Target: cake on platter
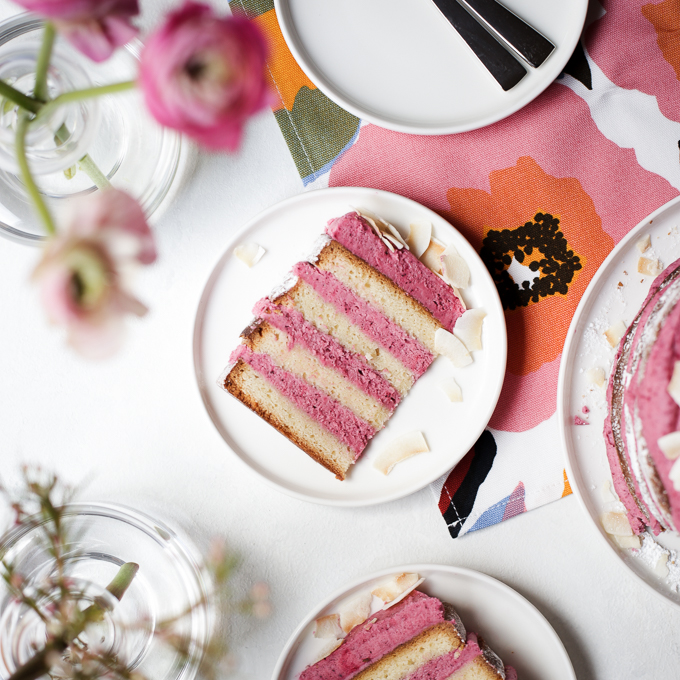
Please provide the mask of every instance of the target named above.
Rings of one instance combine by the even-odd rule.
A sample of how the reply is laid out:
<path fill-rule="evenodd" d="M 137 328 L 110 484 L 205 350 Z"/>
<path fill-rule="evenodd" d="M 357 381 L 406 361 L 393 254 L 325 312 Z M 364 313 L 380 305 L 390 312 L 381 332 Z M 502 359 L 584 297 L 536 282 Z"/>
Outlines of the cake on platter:
<path fill-rule="evenodd" d="M 467 310 L 459 292 L 469 284 L 470 270 L 452 245 L 445 246 L 432 239 L 430 224 L 413 224 L 407 240 L 388 222 L 366 213 L 352 212 L 331 220 L 308 258 L 296 264 L 282 285 L 253 307 L 254 321 L 241 333 L 241 343 L 232 353 L 218 384 L 265 420 L 316 461 L 343 480 L 375 434 L 383 428 L 407 393 L 440 353 L 448 356 L 458 368 L 473 363 L 472 352 L 481 349 L 483 309 Z M 428 448 L 422 433 L 411 433 L 384 455 L 384 473 L 400 460 Z M 452 401 L 462 397 L 452 381 L 445 390 Z"/>
<path fill-rule="evenodd" d="M 357 593 L 341 607 L 339 611 L 316 620 L 314 636 L 325 643 L 321 648 L 320 659 L 310 665 L 300 673 L 299 680 L 515 680 L 518 676 L 512 667 L 506 667 L 497 655 L 473 632 L 468 632 L 453 606 L 416 589 L 423 581 L 418 574 L 397 574 L 369 591 Z M 382 603 L 376 612 L 372 606 L 374 599 Z"/>
<path fill-rule="evenodd" d="M 677 531 L 680 527 L 680 303 L 680 259 L 656 277 L 642 306 L 620 341 L 608 385 L 607 396 L 608 411 L 604 431 L 608 457 L 615 489 L 626 512 L 606 512 L 602 519 L 604 527 L 621 547 L 640 548 L 639 535 L 649 529 L 655 534 L 665 531 Z"/>

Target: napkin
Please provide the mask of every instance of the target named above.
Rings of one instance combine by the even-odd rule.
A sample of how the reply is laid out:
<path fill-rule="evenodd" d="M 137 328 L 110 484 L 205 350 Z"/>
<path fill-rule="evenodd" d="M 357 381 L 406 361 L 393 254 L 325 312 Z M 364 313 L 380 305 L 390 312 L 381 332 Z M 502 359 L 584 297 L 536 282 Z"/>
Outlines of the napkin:
<path fill-rule="evenodd" d="M 561 76 L 531 103 L 505 120 L 476 131 L 436 138 L 395 133 L 361 121 L 326 98 L 302 72 L 285 45 L 271 0 L 233 0 L 232 11 L 246 15 L 262 27 L 273 45 L 268 67 L 280 101 L 274 112 L 305 187 L 364 186 L 387 190 L 412 198 L 447 218 L 475 246 L 496 281 L 505 312 L 508 331 L 508 366 L 499 403 L 486 430 L 457 466 L 430 487 L 450 535 L 454 538 L 508 519 L 571 493 L 558 431 L 556 408 L 557 380 L 562 349 L 573 314 L 590 280 L 615 244 L 648 214 L 679 194 L 680 184 L 680 20 L 676 0 L 591 2 L 582 40 Z"/>

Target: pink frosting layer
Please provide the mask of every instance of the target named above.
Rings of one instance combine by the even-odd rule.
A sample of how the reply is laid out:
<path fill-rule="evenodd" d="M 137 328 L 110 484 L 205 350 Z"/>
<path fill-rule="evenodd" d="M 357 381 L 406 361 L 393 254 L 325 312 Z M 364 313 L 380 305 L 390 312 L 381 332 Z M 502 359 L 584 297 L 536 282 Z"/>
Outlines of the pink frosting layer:
<path fill-rule="evenodd" d="M 253 309 L 254 314 L 287 334 L 291 344 L 299 344 L 321 361 L 324 365 L 337 371 L 356 386 L 392 412 L 400 401 L 400 394 L 382 375 L 373 369 L 363 357 L 346 349 L 329 335 L 320 331 L 310 323 L 306 321 L 301 313 L 294 309 L 274 304 L 267 298 L 262 298 Z"/>
<path fill-rule="evenodd" d="M 463 306 L 451 287 L 429 269 L 406 248 L 391 252 L 365 219 L 353 212 L 330 221 L 326 228 L 326 233 L 350 251 L 386 276 L 420 303 L 449 331 L 453 331 L 456 321 L 464 312 Z"/>
<path fill-rule="evenodd" d="M 505 672 L 505 680 L 518 680 L 518 678 L 517 671 L 511 666 L 505 666 L 504 670 Z"/>
<path fill-rule="evenodd" d="M 454 673 L 472 661 L 482 653 L 478 643 L 476 634 L 472 632 L 468 634 L 466 645 L 463 650 L 455 650 L 442 655 L 431 660 L 419 668 L 413 673 L 407 676 L 407 680 L 446 680 Z"/>
<path fill-rule="evenodd" d="M 357 417 L 354 413 L 302 379 L 277 366 L 268 355 L 254 352 L 246 345 L 239 345 L 229 358 L 232 363 L 241 360 L 248 364 L 294 404 L 350 448 L 358 457 L 376 432 L 369 424 Z"/>
<path fill-rule="evenodd" d="M 298 680 L 349 680 L 364 669 L 397 647 L 428 628 L 445 620 L 441 602 L 418 591 L 414 591 L 402 601 L 390 608 L 376 613 L 370 620 L 376 619 L 375 623 L 359 625 L 352 629 L 339 648 L 328 656 L 302 672 Z"/>
<path fill-rule="evenodd" d="M 370 338 L 388 351 L 413 373 L 416 380 L 425 372 L 434 359 L 428 350 L 417 340 L 409 335 L 405 330 L 381 313 L 343 284 L 330 272 L 321 270 L 306 262 L 302 262 L 295 265 L 293 272 L 309 285 L 328 303 L 344 314 Z"/>

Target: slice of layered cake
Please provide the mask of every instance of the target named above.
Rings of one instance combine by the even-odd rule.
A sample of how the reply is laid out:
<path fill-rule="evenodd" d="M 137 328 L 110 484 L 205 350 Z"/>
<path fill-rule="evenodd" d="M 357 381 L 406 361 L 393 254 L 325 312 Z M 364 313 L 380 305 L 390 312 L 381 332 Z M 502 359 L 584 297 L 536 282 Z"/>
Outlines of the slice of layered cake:
<path fill-rule="evenodd" d="M 497 655 L 474 633 L 467 633 L 453 606 L 415 590 L 394 606 L 377 612 L 352 628 L 336 649 L 327 656 L 304 670 L 298 680 L 516 680 L 516 672 L 510 667 L 505 668 Z"/>
<path fill-rule="evenodd" d="M 241 345 L 232 353 L 229 365 L 220 378 L 219 384 L 296 444 L 302 450 L 342 480 L 372 438 L 384 426 L 404 396 L 435 359 L 435 337 L 440 328 L 450 333 L 466 309 L 454 287 L 418 259 L 391 225 L 355 212 L 330 221 L 313 257 L 294 266 L 287 284 L 254 306 L 255 321 L 243 332 Z"/>
<path fill-rule="evenodd" d="M 608 457 L 616 491 L 627 512 L 627 522 L 615 513 L 607 513 L 603 518 L 605 529 L 625 543 L 626 534 L 641 534 L 647 527 L 657 534 L 662 530 L 679 530 L 680 519 L 680 303 L 680 260 L 672 264 L 655 279 L 644 303 L 620 342 L 607 391 L 609 408 L 604 431 Z M 639 547 L 639 541 L 635 544 L 624 547 Z"/>

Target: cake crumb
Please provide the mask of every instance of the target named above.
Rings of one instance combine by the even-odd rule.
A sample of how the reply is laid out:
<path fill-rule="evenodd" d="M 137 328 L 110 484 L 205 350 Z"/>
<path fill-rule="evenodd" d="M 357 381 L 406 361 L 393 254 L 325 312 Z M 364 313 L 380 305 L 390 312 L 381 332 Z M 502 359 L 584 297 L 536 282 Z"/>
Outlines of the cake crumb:
<path fill-rule="evenodd" d="M 574 425 L 579 426 L 586 425 L 590 424 L 589 423 L 581 418 L 577 415 L 575 416 L 574 417 Z"/>
<path fill-rule="evenodd" d="M 589 407 L 586 405 L 584 405 L 582 409 L 582 411 L 584 414 L 588 414 L 590 411 Z"/>

